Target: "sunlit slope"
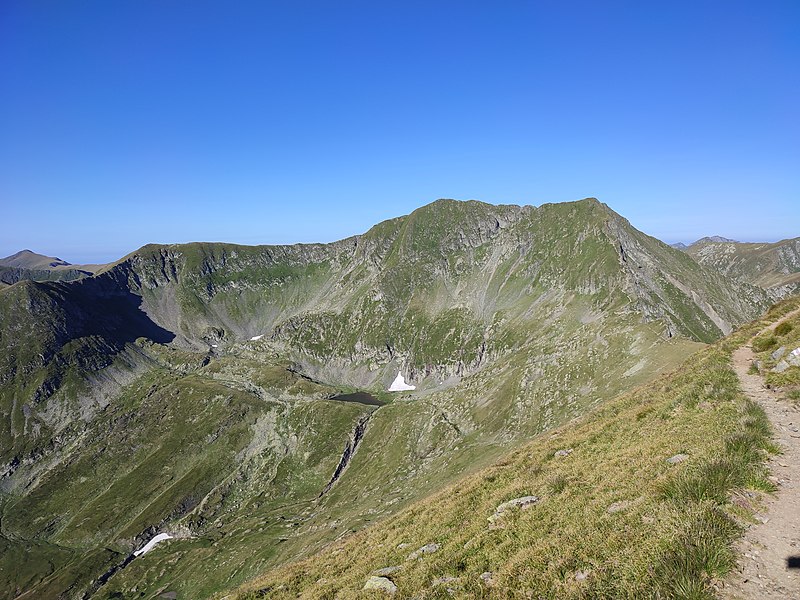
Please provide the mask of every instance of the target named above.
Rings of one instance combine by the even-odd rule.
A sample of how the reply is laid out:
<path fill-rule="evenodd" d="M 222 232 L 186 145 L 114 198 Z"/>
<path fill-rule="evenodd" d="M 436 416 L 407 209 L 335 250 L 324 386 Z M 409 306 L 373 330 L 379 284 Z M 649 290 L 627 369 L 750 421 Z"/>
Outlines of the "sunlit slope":
<path fill-rule="evenodd" d="M 701 264 L 719 271 L 728 276 L 763 287 L 772 298 L 781 298 L 797 292 L 800 288 L 800 238 L 788 239 L 773 243 L 745 243 L 729 241 L 723 242 L 704 238 L 689 246 L 685 251 Z"/>
<path fill-rule="evenodd" d="M 370 577 L 382 576 L 389 580 L 397 598 L 436 598 L 446 596 L 478 598 L 531 597 L 675 597 L 714 598 L 712 582 L 732 568 L 736 559 L 731 544 L 752 516 L 752 505 L 737 499 L 741 490 L 758 493 L 771 489 L 763 462 L 767 451 L 775 452 L 765 414 L 742 394 L 730 363 L 731 352 L 762 327 L 797 306 L 797 301 L 777 307 L 766 319 L 693 356 L 681 368 L 523 446 L 495 464 L 468 477 L 383 522 L 335 544 L 307 560 L 271 571 L 243 587 L 235 598 L 369 598 L 376 592 L 361 591 Z M 498 513 L 498 507 L 514 498 L 528 504 Z"/>
<path fill-rule="evenodd" d="M 19 283 L 0 291 L 0 441 L 3 542 L 21 557 L 3 585 L 39 598 L 71 589 L 76 595 L 155 590 L 169 584 L 193 599 L 236 584 L 268 567 L 307 555 L 340 536 L 386 517 L 529 439 L 674 366 L 695 349 L 760 311 L 767 299 L 759 289 L 731 281 L 639 231 L 599 202 L 591 200 L 532 208 L 441 200 L 404 217 L 381 223 L 363 235 L 332 244 L 250 247 L 221 244 L 147 246 L 92 277 L 75 282 Z M 116 571 L 130 552 L 161 531 L 171 532 L 169 570 L 146 555 Z M 389 404 L 380 407 L 330 400 L 334 392 L 367 389 Z M 418 390 L 394 396 L 383 392 L 400 369 Z"/>

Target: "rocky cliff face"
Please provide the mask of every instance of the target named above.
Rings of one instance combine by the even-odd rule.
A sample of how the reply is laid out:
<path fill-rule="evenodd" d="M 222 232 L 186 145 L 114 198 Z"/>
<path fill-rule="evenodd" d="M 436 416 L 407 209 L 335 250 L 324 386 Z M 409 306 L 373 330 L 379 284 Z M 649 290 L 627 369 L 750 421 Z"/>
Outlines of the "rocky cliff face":
<path fill-rule="evenodd" d="M 91 277 L 72 282 L 21 282 L 0 291 L 0 503 L 3 544 L 34 544 L 23 570 L 31 579 L 0 575 L 2 589 L 29 589 L 42 598 L 69 589 L 98 592 L 103 572 L 124 596 L 133 588 L 157 590 L 166 576 L 190 597 L 202 597 L 263 567 L 304 554 L 349 530 L 391 513 L 469 469 L 676 363 L 698 345 L 757 315 L 768 303 L 764 291 L 702 267 L 685 254 L 643 234 L 599 202 L 590 200 L 534 208 L 442 200 L 338 243 L 255 247 L 205 243 L 144 247 Z M 162 530 L 184 538 L 168 572 L 146 557 L 122 564 L 131 551 Z M 371 390 L 384 405 L 331 401 L 336 391 Z M 417 390 L 392 396 L 384 391 L 400 369 Z"/>

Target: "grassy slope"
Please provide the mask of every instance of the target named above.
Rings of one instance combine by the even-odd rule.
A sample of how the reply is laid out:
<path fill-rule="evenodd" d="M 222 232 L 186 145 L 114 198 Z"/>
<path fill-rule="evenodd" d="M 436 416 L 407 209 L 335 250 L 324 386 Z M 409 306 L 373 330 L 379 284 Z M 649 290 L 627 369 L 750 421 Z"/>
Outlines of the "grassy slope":
<path fill-rule="evenodd" d="M 783 388 L 788 398 L 800 405 L 800 366 L 791 363 L 789 368 L 782 372 L 774 372 L 773 369 L 779 362 L 789 360 L 789 353 L 800 347 L 800 314 L 787 320 L 785 324 L 781 324 L 773 333 L 763 334 L 753 341 L 753 348 L 761 364 L 761 370 L 765 377 L 765 382 L 773 386 Z M 781 348 L 785 350 L 776 360 L 772 355 Z"/>
<path fill-rule="evenodd" d="M 402 568 L 391 576 L 402 598 L 445 598 L 450 587 L 458 597 L 506 597 L 512 592 L 521 597 L 711 597 L 710 580 L 724 574 L 735 562 L 730 545 L 748 516 L 729 502 L 730 493 L 737 488 L 770 489 L 763 468 L 764 451 L 771 450 L 769 425 L 763 412 L 742 395 L 730 364 L 730 353 L 764 324 L 758 322 L 690 358 L 679 370 L 623 396 L 517 450 L 498 463 L 467 478 L 375 526 L 335 544 L 310 559 L 268 573 L 240 590 L 240 598 L 342 598 L 373 597 L 360 589 L 369 575 L 378 568 L 398 565 Z M 534 507 L 508 515 L 503 528 L 489 529 L 487 519 L 499 503 L 531 493 L 542 498 Z M 442 545 L 438 552 L 408 561 L 409 552 L 430 542 Z M 795 299 L 770 312 L 767 322 L 800 303 Z M 665 459 L 682 452 L 690 457 L 675 466 Z M 567 448 L 574 450 L 567 458 L 554 458 L 555 451 Z M 479 575 L 491 571 L 493 587 L 487 587 Z M 590 574 L 583 582 L 574 579 L 579 570 Z M 622 501 L 624 508 L 616 513 L 607 509 Z M 435 582 L 442 577 L 454 578 L 441 586 Z"/>

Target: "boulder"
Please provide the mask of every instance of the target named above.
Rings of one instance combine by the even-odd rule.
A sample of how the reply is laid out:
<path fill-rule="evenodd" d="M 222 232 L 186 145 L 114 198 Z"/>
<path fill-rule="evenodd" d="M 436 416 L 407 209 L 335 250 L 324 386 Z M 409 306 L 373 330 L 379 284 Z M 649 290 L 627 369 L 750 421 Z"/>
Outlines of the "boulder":
<path fill-rule="evenodd" d="M 786 352 L 786 348 L 785 346 L 781 346 L 773 352 L 771 354 L 771 358 L 776 361 L 783 357 Z"/>
<path fill-rule="evenodd" d="M 528 508 L 539 501 L 539 497 L 531 495 L 529 496 L 525 496 L 510 500 L 497 506 L 493 515 L 488 518 L 489 524 L 495 524 L 503 515 L 507 511 L 511 509 L 518 508 L 523 510 Z"/>
<path fill-rule="evenodd" d="M 785 360 L 781 360 L 772 370 L 772 372 L 779 373 L 781 373 L 785 371 L 790 368 L 791 365 L 787 362 Z"/>
<path fill-rule="evenodd" d="M 690 457 L 686 454 L 684 454 L 680 453 L 682 454 L 677 454 L 665 460 L 670 464 L 676 464 L 684 461 Z"/>
<path fill-rule="evenodd" d="M 365 590 L 377 590 L 385 592 L 393 596 L 398 590 L 397 586 L 389 579 L 385 577 L 375 576 L 371 576 L 366 582 L 363 588 Z"/>
<path fill-rule="evenodd" d="M 398 571 L 403 567 L 400 566 L 389 566 L 377 570 L 373 572 L 373 575 L 383 577 L 390 575 Z"/>
<path fill-rule="evenodd" d="M 441 546 L 437 543 L 430 543 L 423 546 L 409 555 L 408 560 L 413 560 L 418 558 L 422 555 L 426 554 L 430 554 L 438 551 Z"/>
<path fill-rule="evenodd" d="M 607 509 L 607 513 L 614 513 L 622 511 L 626 509 L 631 505 L 631 501 L 619 501 L 611 504 Z"/>

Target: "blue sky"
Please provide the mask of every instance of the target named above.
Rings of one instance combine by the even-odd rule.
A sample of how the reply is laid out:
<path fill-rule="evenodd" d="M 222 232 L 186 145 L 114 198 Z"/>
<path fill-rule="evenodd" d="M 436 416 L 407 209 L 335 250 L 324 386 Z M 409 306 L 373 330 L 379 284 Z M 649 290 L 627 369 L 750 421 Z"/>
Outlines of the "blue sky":
<path fill-rule="evenodd" d="M 536 205 L 595 196 L 631 220 L 636 227 L 670 242 L 717 234 L 744 240 L 772 240 L 800 235 L 800 1 L 540 2 L 302 2 L 119 1 L 47 2 L 7 0 L 0 4 L 0 257 L 25 247 L 74 262 L 111 261 L 146 243 L 218 240 L 251 244 L 328 241 L 364 231 L 378 221 L 403 214 L 440 197 Z"/>

